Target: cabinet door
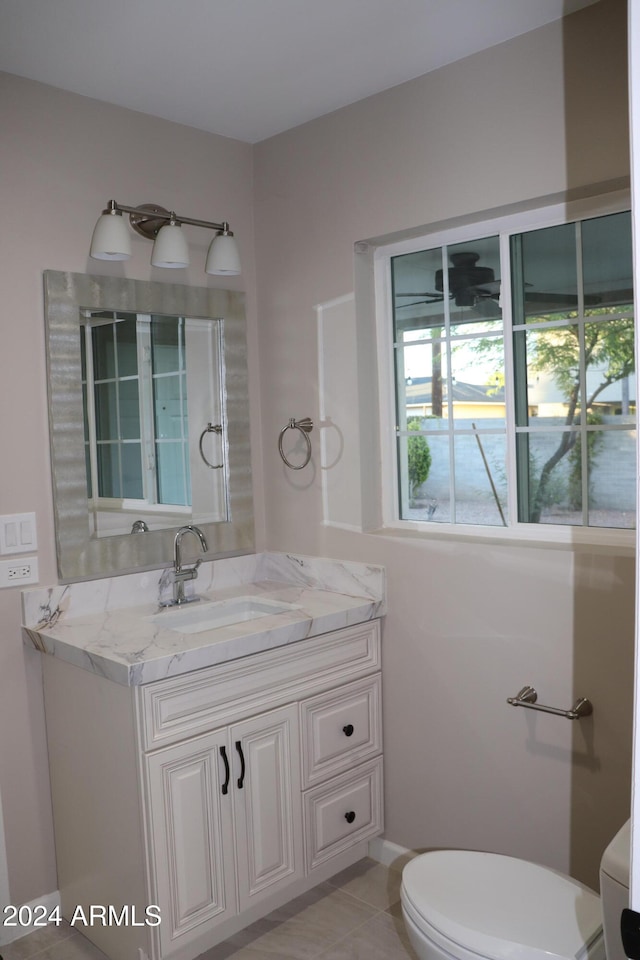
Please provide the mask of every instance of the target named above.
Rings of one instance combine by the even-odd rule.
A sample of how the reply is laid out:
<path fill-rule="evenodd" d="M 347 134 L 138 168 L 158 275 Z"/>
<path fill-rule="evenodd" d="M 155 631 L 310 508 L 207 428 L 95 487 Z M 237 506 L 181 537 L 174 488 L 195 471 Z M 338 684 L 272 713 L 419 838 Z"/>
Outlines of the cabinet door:
<path fill-rule="evenodd" d="M 234 761 L 233 793 L 236 830 L 239 906 L 241 910 L 302 876 L 302 822 L 297 705 L 293 704 L 234 725 L 230 730 Z"/>
<path fill-rule="evenodd" d="M 202 936 L 203 929 L 237 913 L 232 831 L 231 790 L 223 759 L 227 746 L 227 728 L 160 751 L 146 758 L 150 817 L 150 843 L 157 904 L 161 907 L 162 921 L 159 927 L 162 956 L 166 956 Z"/>

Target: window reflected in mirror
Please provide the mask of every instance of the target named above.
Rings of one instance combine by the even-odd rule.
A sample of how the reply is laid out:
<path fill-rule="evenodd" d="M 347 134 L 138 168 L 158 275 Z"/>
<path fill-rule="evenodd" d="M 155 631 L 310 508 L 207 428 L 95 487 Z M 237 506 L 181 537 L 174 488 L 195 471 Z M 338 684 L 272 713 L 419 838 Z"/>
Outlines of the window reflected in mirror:
<path fill-rule="evenodd" d="M 178 526 L 188 522 L 202 523 L 228 521 L 228 501 L 226 490 L 222 333 L 222 320 L 83 309 L 80 324 L 85 455 L 91 536 L 98 537 L 129 533 L 135 521 L 144 520 L 149 530 Z"/>

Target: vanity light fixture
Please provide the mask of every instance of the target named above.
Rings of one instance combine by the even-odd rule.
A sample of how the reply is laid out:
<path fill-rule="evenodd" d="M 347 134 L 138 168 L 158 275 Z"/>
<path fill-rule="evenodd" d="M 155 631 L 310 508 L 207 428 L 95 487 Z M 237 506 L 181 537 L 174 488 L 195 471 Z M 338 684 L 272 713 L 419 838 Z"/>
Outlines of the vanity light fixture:
<path fill-rule="evenodd" d="M 154 204 L 146 204 L 136 207 L 124 206 L 111 199 L 96 224 L 91 243 L 90 256 L 95 259 L 117 261 L 130 259 L 132 253 L 130 236 L 122 214 L 128 213 L 130 226 L 143 237 L 154 240 L 151 262 L 153 266 L 168 268 L 185 268 L 189 262 L 188 247 L 181 228 L 182 223 L 217 231 L 209 247 L 205 269 L 206 273 L 216 275 L 238 275 L 241 271 L 237 245 L 227 222 L 216 223 L 179 216 L 174 212 Z"/>

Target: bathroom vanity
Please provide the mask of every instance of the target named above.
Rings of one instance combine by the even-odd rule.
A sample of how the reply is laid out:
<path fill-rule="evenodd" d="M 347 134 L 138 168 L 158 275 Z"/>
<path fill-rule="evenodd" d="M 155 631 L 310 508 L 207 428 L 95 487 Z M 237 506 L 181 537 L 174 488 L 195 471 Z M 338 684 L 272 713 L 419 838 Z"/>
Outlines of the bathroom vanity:
<path fill-rule="evenodd" d="M 43 651 L 45 694 L 58 871 L 63 916 L 70 919 L 79 904 L 88 918 L 91 904 L 128 910 L 128 924 L 77 927 L 113 960 L 190 960 L 238 930 L 366 855 L 368 840 L 383 830 L 380 652 L 380 618 L 384 612 L 384 572 L 379 568 L 272 553 L 203 564 L 197 586 L 202 602 L 158 613 L 157 584 L 159 572 L 24 592 L 25 641 Z"/>

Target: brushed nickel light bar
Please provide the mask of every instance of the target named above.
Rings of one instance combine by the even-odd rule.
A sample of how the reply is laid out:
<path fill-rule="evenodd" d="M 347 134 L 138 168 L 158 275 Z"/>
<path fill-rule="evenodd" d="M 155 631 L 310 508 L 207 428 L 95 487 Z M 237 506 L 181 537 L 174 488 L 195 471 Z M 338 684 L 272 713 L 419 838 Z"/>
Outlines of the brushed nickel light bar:
<path fill-rule="evenodd" d="M 241 272 L 239 255 L 235 239 L 227 221 L 215 222 L 181 216 L 156 204 L 145 204 L 135 207 L 123 205 L 111 199 L 97 222 L 92 237 L 90 256 L 95 259 L 117 261 L 127 260 L 132 256 L 131 241 L 123 216 L 124 212 L 129 215 L 129 223 L 138 234 L 154 241 L 151 259 L 152 265 L 165 268 L 185 268 L 189 262 L 188 246 L 181 229 L 182 223 L 215 231 L 215 235 L 210 245 L 204 272 L 215 275 L 236 275 Z"/>

